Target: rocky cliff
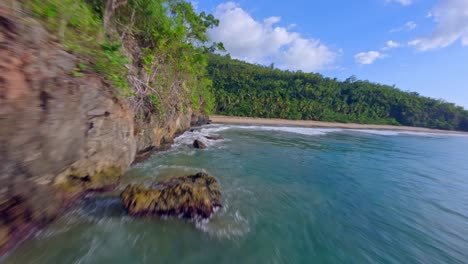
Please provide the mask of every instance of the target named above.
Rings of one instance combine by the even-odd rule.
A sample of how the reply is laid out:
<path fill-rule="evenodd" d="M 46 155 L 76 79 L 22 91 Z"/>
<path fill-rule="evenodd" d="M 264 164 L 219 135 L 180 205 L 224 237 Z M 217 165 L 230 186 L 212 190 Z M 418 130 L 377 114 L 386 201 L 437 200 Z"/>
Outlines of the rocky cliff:
<path fill-rule="evenodd" d="M 0 6 L 0 254 L 11 248 L 26 237 L 55 219 L 78 198 L 89 192 L 109 189 L 116 185 L 125 171 L 134 160 L 137 153 L 143 154 L 171 143 L 176 134 L 187 129 L 193 124 L 205 121 L 204 115 L 191 110 L 183 111 L 168 109 L 164 116 L 148 116 L 143 120 L 137 119 L 126 98 L 122 96 L 100 76 L 90 71 L 78 77 L 71 74 L 77 66 L 78 58 L 64 50 L 55 37 L 47 32 L 40 22 L 16 10 Z"/>

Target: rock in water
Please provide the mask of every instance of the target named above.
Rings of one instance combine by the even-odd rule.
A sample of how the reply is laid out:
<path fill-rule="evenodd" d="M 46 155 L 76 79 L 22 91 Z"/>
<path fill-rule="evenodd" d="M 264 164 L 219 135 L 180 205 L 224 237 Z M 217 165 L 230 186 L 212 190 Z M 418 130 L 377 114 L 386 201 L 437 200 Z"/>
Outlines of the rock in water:
<path fill-rule="evenodd" d="M 224 138 L 223 136 L 219 135 L 209 135 L 204 137 L 210 140 L 223 140 Z"/>
<path fill-rule="evenodd" d="M 207 148 L 206 144 L 201 141 L 197 139 L 197 141 L 196 139 L 193 143 L 193 147 L 199 149 L 203 149 Z"/>
<path fill-rule="evenodd" d="M 205 173 L 201 172 L 193 175 L 175 178 L 159 182 L 150 187 L 138 185 L 128 185 L 121 195 L 121 199 L 124 206 L 130 215 L 137 216 L 144 216 L 151 215 L 162 216 L 166 215 L 177 216 L 181 216 L 185 218 L 209 218 L 217 208 L 221 207 L 220 199 L 221 195 L 216 179 Z"/>

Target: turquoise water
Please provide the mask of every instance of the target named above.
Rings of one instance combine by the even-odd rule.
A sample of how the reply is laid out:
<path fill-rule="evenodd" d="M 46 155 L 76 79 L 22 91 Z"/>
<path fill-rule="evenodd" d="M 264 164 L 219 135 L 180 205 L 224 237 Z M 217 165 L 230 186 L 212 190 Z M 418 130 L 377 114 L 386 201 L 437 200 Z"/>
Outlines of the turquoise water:
<path fill-rule="evenodd" d="M 359 131 L 332 129 L 230 126 L 214 125 L 197 132 L 183 134 L 171 151 L 155 154 L 151 159 L 132 168 L 127 174 L 121 188 L 131 182 L 147 183 L 163 178 L 205 170 L 218 178 L 223 195 L 224 207 L 207 223 L 192 223 L 178 219 L 131 219 L 120 207 L 119 199 L 108 195 L 88 199 L 51 226 L 24 244 L 4 259 L 3 263 L 468 263 L 468 137 L 382 131 Z M 195 150 L 187 146 L 196 138 L 213 133 L 222 134 L 227 140 L 209 142 L 209 149 Z"/>

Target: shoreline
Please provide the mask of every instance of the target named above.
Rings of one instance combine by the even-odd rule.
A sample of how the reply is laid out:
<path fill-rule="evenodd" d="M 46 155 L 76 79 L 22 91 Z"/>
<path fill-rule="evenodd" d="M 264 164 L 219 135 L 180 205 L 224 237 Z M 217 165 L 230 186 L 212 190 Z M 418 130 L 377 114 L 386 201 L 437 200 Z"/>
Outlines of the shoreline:
<path fill-rule="evenodd" d="M 383 125 L 348 123 L 329 122 L 305 120 L 298 120 L 276 119 L 264 118 L 244 117 L 212 115 L 209 118 L 213 124 L 226 124 L 249 125 L 261 125 L 284 126 L 309 127 L 312 128 L 331 128 L 354 129 L 390 130 L 397 131 L 422 132 L 449 134 L 455 134 L 468 135 L 468 132 L 434 129 L 418 127 Z"/>

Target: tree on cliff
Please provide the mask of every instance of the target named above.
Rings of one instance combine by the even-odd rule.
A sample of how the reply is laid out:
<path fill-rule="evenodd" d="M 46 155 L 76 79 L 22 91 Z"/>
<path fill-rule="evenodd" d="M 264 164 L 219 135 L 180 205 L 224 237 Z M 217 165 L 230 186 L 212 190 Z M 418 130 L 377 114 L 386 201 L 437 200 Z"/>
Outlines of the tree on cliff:
<path fill-rule="evenodd" d="M 167 103 L 173 101 L 180 101 L 181 104 L 177 107 L 183 111 L 189 106 L 196 110 L 201 109 L 208 112 L 214 107 L 214 98 L 211 94 L 211 81 L 206 77 L 207 53 L 213 46 L 209 41 L 207 30 L 218 25 L 219 21 L 210 14 L 195 12 L 191 3 L 179 0 L 129 0 L 127 4 L 115 11 L 115 19 L 118 24 L 126 26 L 120 28 L 123 44 L 130 47 L 132 40 L 136 41 L 140 48 L 135 59 L 135 50 L 131 50 L 134 54 L 134 64 L 141 67 L 139 72 L 129 78 L 133 91 L 133 99 L 136 113 L 140 112 L 141 106 L 152 105 L 155 113 L 162 114 L 167 107 Z M 188 101 L 180 100 L 187 97 Z"/>
<path fill-rule="evenodd" d="M 105 4 L 105 8 L 103 14 L 103 19 L 104 27 L 107 28 L 110 18 L 112 17 L 116 9 L 126 4 L 127 4 L 127 0 L 107 0 Z"/>
<path fill-rule="evenodd" d="M 209 42 L 207 30 L 218 25 L 219 21 L 210 14 L 196 12 L 191 3 L 181 0 L 28 0 L 25 4 L 32 13 L 42 19 L 50 30 L 57 33 L 61 42 L 65 45 L 68 51 L 87 58 L 73 75 L 80 76 L 85 71 L 91 69 L 105 77 L 129 99 L 137 115 L 141 117 L 148 116 L 147 109 L 151 109 L 151 115 L 164 116 L 166 110 L 174 107 L 180 111 L 185 111 L 189 108 L 209 113 L 214 107 L 214 98 L 211 92 L 211 82 L 206 74 L 207 54 L 219 48 L 223 49 L 222 44 Z"/>

